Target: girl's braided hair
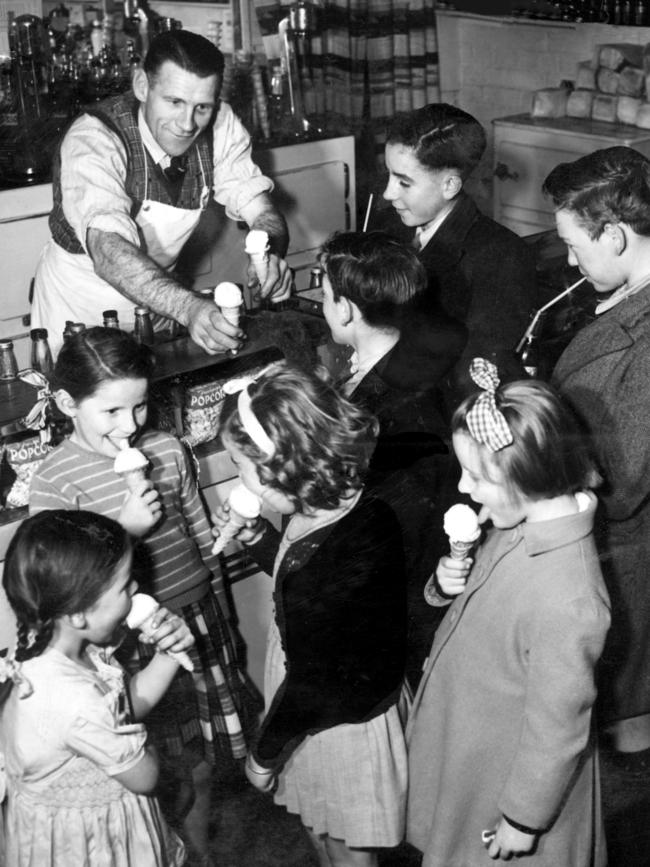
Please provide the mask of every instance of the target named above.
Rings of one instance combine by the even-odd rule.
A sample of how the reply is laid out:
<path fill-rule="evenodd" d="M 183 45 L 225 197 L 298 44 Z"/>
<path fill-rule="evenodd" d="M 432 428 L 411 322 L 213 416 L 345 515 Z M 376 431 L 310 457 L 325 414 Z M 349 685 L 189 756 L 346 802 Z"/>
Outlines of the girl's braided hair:
<path fill-rule="evenodd" d="M 41 654 L 51 640 L 56 620 L 60 617 L 84 611 L 91 607 L 110 585 L 117 567 L 131 549 L 127 532 L 113 519 L 88 511 L 50 510 L 27 518 L 19 527 L 9 545 L 2 582 L 5 592 L 17 618 L 17 639 L 16 660 L 21 661 Z"/>

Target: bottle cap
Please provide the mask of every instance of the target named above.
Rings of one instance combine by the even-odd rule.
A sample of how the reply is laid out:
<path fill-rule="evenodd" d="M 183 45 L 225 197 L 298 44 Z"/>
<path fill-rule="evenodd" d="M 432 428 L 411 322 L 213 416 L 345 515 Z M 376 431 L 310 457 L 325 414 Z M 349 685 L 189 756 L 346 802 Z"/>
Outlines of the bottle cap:
<path fill-rule="evenodd" d="M 48 333 L 47 329 L 43 328 L 35 328 L 30 331 L 30 336 L 32 340 L 43 339 L 48 339 Z"/>
<path fill-rule="evenodd" d="M 105 310 L 102 314 L 104 318 L 117 318 L 117 310 L 111 309 L 107 310 Z"/>
<path fill-rule="evenodd" d="M 150 313 L 150 311 L 148 307 L 144 306 L 136 306 L 135 309 L 135 315 L 145 315 Z"/>
<path fill-rule="evenodd" d="M 73 322 L 70 326 L 71 333 L 76 334 L 83 332 L 85 329 L 85 324 L 80 322 Z"/>

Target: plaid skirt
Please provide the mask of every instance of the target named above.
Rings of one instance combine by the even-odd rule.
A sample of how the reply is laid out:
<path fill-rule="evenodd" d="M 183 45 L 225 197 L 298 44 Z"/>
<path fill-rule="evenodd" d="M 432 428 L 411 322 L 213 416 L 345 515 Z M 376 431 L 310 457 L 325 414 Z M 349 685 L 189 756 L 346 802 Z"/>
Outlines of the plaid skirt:
<path fill-rule="evenodd" d="M 256 726 L 262 699 L 240 664 L 233 633 L 213 593 L 209 591 L 201 600 L 179 608 L 178 612 L 194 635 L 195 645 L 189 652 L 195 667 L 192 673 L 180 668 L 164 696 L 145 720 L 148 732 L 166 763 L 187 769 L 188 760 L 192 768 L 204 760 L 213 766 L 246 756 L 247 742 Z M 120 648 L 120 661 L 132 674 L 145 667 L 155 653 L 153 646 L 140 642 L 131 633 L 130 640 Z"/>

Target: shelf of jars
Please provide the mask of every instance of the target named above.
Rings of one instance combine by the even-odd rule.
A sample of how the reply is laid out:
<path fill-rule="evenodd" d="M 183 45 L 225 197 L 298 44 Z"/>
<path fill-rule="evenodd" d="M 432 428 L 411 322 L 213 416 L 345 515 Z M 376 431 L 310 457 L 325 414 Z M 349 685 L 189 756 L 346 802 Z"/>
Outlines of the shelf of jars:
<path fill-rule="evenodd" d="M 624 26 L 650 26 L 650 4 L 644 0 L 457 0 L 457 2 L 442 2 L 436 2 L 436 11 L 450 11 L 465 12 L 498 17 L 507 17 L 527 21 L 547 21 L 573 23 L 599 23 Z"/>
<path fill-rule="evenodd" d="M 9 19 L 10 58 L 0 58 L 0 189 L 41 184 L 50 180 L 52 160 L 61 135 L 76 116 L 102 100 L 129 90 L 134 69 L 141 61 L 151 37 L 161 31 L 183 27 L 180 20 L 160 16 L 139 0 L 84 24 L 72 23 L 63 3 L 43 19 L 26 13 Z M 350 130 L 330 117 L 315 115 L 311 72 L 297 49 L 298 37 L 291 29 L 285 32 L 283 54 L 273 62 L 242 49 L 226 55 L 221 97 L 230 103 L 251 134 L 255 146 L 270 148 L 349 135 Z M 218 45 L 221 37 L 217 31 L 206 34 Z M 135 7 L 135 15 L 127 15 L 130 4 Z"/>

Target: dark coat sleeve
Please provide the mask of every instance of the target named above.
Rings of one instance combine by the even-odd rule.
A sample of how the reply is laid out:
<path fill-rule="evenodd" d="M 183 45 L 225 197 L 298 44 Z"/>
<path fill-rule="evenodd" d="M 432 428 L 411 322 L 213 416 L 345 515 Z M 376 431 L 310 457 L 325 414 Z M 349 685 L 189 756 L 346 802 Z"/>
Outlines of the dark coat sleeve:
<path fill-rule="evenodd" d="M 281 568 L 275 595 L 276 613 L 287 661 L 287 674 L 273 700 L 262 726 L 255 752 L 256 758 L 263 766 L 270 767 L 282 763 L 305 736 L 344 723 L 359 723 L 382 713 L 396 701 L 403 681 L 406 651 L 406 587 L 400 529 L 392 510 L 380 500 L 364 496 L 359 504 L 339 522 L 306 563 L 291 572 Z"/>
<path fill-rule="evenodd" d="M 526 376 L 513 351 L 526 328 L 537 301 L 535 260 L 529 246 L 515 234 L 479 212 L 470 198 L 464 195 L 457 206 L 420 254 L 430 279 L 429 298 L 435 299 L 448 315 L 463 322 L 468 332 L 467 343 L 451 377 L 453 404 L 475 389 L 468 372 L 470 359 L 477 356 L 488 358 L 498 365 L 503 381 Z"/>
<path fill-rule="evenodd" d="M 267 522 L 266 530 L 259 541 L 253 545 L 247 546 L 247 550 L 263 571 L 272 576 L 276 556 L 281 536 L 274 526 Z"/>

